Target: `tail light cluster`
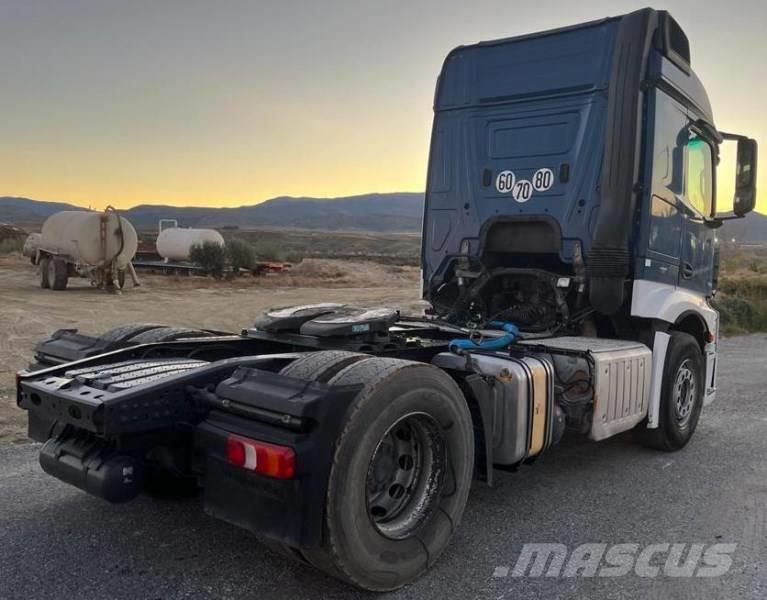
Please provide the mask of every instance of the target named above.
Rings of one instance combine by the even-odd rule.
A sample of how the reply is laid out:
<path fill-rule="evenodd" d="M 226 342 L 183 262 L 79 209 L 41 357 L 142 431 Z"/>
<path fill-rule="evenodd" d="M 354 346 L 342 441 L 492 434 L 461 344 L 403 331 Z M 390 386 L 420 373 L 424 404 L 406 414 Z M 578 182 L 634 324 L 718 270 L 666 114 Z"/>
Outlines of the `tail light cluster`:
<path fill-rule="evenodd" d="M 227 439 L 226 448 L 226 457 L 228 462 L 235 466 L 259 473 L 266 476 L 281 479 L 292 479 L 295 474 L 295 453 L 291 448 L 251 439 L 233 434 L 230 434 Z"/>

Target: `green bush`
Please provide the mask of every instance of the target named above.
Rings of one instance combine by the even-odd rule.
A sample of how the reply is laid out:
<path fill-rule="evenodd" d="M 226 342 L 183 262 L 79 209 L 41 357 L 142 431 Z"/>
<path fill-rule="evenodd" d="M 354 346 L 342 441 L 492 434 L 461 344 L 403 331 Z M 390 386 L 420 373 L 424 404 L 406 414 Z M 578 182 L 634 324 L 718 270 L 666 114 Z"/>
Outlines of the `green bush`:
<path fill-rule="evenodd" d="M 243 240 L 234 238 L 228 241 L 226 248 L 229 262 L 234 273 L 238 273 L 241 268 L 249 270 L 253 268 L 256 262 L 254 249 L 249 243 Z"/>
<path fill-rule="evenodd" d="M 190 249 L 190 261 L 201 268 L 207 273 L 217 278 L 222 278 L 226 261 L 226 248 L 218 243 L 209 241 L 206 241 L 201 244 L 194 244 Z"/>

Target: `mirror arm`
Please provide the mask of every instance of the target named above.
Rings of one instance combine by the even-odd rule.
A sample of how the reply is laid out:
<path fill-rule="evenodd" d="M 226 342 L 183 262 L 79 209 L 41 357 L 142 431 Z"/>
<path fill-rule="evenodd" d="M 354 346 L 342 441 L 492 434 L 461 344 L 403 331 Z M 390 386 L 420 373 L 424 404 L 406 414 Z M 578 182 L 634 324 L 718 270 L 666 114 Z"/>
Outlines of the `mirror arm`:
<path fill-rule="evenodd" d="M 729 220 L 733 217 L 709 217 L 704 219 L 704 223 L 708 228 L 713 229 L 717 229 L 723 226 L 725 220 Z M 738 218 L 737 216 L 733 218 Z"/>
<path fill-rule="evenodd" d="M 749 140 L 748 136 L 743 135 L 739 134 L 735 134 L 724 132 L 718 132 L 722 139 L 723 140 L 737 141 L 744 140 Z"/>
<path fill-rule="evenodd" d="M 702 119 L 697 119 L 694 123 L 704 134 L 705 136 L 714 141 L 718 144 L 720 144 L 726 139 L 724 136 L 725 134 L 720 133 L 713 125 Z"/>

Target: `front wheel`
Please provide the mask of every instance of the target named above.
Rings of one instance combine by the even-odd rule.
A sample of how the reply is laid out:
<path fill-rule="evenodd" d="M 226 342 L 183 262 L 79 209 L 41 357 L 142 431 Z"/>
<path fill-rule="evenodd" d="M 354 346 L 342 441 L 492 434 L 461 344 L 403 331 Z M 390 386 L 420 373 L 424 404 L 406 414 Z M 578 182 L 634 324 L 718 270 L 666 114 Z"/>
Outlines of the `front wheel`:
<path fill-rule="evenodd" d="M 398 588 L 414 580 L 435 562 L 447 545 L 463 514 L 472 478 L 474 445 L 472 420 L 464 397 L 455 382 L 445 373 L 430 365 L 389 358 L 366 358 L 345 367 L 328 382 L 332 385 L 364 385 L 348 412 L 345 426 L 337 440 L 326 500 L 323 543 L 320 549 L 301 549 L 303 557 L 315 566 L 358 587 L 373 591 L 385 591 Z"/>
<path fill-rule="evenodd" d="M 661 394 L 658 429 L 642 429 L 638 431 L 640 440 L 645 446 L 666 451 L 673 451 L 681 449 L 688 443 L 695 431 L 703 404 L 705 388 L 705 365 L 701 349 L 694 337 L 689 334 L 675 331 L 671 333 L 664 366 Z"/>

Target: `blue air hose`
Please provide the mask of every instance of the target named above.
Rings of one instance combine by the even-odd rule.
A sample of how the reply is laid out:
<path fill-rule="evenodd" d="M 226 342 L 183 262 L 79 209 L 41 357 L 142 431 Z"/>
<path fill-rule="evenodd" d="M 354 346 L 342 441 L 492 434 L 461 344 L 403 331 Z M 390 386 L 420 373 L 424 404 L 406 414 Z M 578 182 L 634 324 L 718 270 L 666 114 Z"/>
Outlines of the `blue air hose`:
<path fill-rule="evenodd" d="M 470 338 L 459 338 L 449 341 L 449 351 L 459 354 L 464 351 L 471 350 L 502 350 L 514 343 L 519 335 L 519 329 L 515 324 L 507 322 L 497 321 L 490 321 L 487 326 L 491 327 L 501 329 L 507 333 L 505 335 L 497 337 L 484 339 L 477 342 Z"/>

